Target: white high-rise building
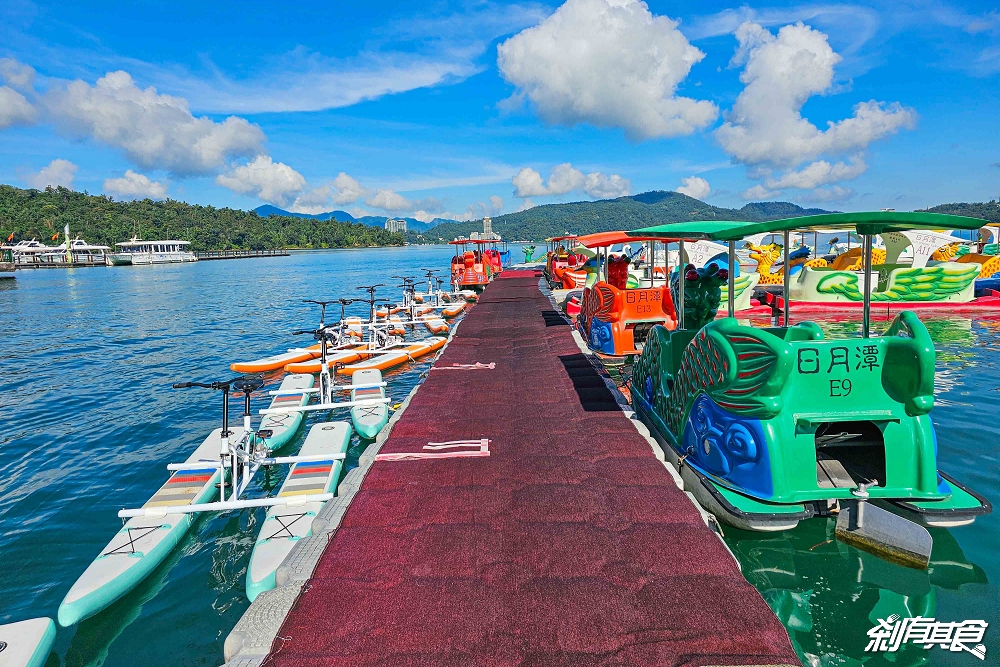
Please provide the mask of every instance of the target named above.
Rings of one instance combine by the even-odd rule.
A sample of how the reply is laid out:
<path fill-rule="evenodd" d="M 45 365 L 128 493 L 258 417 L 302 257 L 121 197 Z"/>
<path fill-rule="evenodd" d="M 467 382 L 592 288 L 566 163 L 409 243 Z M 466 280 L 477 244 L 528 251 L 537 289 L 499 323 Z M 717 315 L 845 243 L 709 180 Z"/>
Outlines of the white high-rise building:
<path fill-rule="evenodd" d="M 490 238 L 492 234 L 492 222 L 490 216 L 483 217 L 483 234 L 484 238 Z"/>
<path fill-rule="evenodd" d="M 407 222 L 403 219 L 390 219 L 392 218 L 386 220 L 384 227 L 386 230 L 392 233 L 405 233 L 407 230 Z"/>

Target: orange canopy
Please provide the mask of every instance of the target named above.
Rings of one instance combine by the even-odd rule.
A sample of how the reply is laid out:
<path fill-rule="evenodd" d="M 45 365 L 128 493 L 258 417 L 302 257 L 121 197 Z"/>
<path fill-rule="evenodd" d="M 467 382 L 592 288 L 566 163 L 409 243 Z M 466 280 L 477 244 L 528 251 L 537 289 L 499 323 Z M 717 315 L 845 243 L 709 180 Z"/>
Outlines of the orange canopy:
<path fill-rule="evenodd" d="M 591 234 L 583 236 L 577 238 L 577 244 L 589 248 L 594 248 L 611 246 L 624 243 L 652 241 L 674 242 L 680 239 L 672 239 L 656 237 L 632 236 L 628 236 L 626 231 L 612 231 Z"/>

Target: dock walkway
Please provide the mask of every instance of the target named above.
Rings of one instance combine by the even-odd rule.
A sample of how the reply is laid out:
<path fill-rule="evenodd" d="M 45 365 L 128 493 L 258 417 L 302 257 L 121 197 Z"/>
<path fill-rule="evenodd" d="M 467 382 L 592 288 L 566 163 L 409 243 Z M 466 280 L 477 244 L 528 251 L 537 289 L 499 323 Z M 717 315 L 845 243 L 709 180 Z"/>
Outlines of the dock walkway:
<path fill-rule="evenodd" d="M 429 442 L 488 439 L 489 456 L 412 460 L 375 460 L 279 633 L 266 664 L 278 666 L 393 665 L 585 666 L 596 665 L 799 665 L 785 630 L 758 593 L 742 576 L 736 563 L 623 412 L 539 287 L 536 272 L 507 272 L 487 288 L 479 304 L 472 309 L 395 426 L 379 454 L 422 453 Z M 496 364 L 493 369 L 459 369 L 456 364 Z"/>

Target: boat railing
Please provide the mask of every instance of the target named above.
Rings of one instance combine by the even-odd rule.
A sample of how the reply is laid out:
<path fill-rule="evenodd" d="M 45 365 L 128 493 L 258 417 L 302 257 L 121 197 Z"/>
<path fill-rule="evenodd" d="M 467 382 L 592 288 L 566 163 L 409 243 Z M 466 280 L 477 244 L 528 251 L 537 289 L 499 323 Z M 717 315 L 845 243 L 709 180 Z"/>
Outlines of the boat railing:
<path fill-rule="evenodd" d="M 230 259 L 260 257 L 283 256 L 289 256 L 288 250 L 282 249 L 258 249 L 254 250 L 234 249 L 227 250 L 197 251 L 194 254 L 201 260 Z"/>

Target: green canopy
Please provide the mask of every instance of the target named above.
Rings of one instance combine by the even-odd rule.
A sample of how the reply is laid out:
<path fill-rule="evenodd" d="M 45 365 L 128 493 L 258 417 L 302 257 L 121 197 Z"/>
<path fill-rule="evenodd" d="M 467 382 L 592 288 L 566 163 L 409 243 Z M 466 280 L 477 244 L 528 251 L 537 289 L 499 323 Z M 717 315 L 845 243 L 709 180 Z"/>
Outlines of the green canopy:
<path fill-rule="evenodd" d="M 648 237 L 653 236 L 721 241 L 739 240 L 760 233 L 777 233 L 786 231 L 812 231 L 841 230 L 852 227 L 860 235 L 874 235 L 890 232 L 924 229 L 932 230 L 951 229 L 976 230 L 987 224 L 986 220 L 968 217 L 933 213 L 884 211 L 880 212 L 835 213 L 758 222 L 709 220 L 671 223 L 629 231 L 627 235 Z"/>

